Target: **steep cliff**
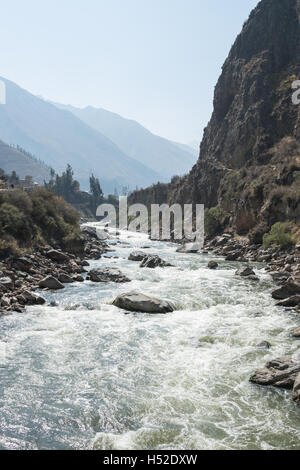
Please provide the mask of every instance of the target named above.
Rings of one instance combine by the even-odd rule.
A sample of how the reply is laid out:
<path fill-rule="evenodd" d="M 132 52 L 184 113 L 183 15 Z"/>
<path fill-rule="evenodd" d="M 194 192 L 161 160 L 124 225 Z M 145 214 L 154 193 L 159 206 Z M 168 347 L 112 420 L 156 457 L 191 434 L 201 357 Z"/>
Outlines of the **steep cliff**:
<path fill-rule="evenodd" d="M 199 160 L 187 176 L 175 180 L 160 194 L 160 186 L 155 186 L 141 193 L 133 193 L 131 200 L 142 202 L 146 199 L 153 202 L 163 202 L 196 203 L 203 203 L 209 208 L 219 205 L 229 215 L 228 219 L 231 227 L 239 233 L 247 233 L 260 223 L 269 227 L 274 221 L 291 220 L 296 223 L 300 223 L 299 180 L 300 160 L 300 107 L 292 103 L 292 84 L 296 79 L 300 80 L 300 0 L 262 0 L 252 12 L 235 42 L 223 67 L 222 72 L 215 89 L 213 114 L 204 134 L 200 149 Z"/>

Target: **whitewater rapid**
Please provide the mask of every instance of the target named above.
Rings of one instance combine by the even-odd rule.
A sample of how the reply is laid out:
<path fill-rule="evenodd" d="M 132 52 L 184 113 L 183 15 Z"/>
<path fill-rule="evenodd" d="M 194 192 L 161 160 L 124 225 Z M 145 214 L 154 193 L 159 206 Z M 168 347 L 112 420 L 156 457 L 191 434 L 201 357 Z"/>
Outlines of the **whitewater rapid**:
<path fill-rule="evenodd" d="M 128 284 L 96 284 L 88 281 L 69 285 L 62 291 L 42 293 L 49 305 L 29 308 L 25 313 L 0 317 L 0 431 L 0 449 L 300 449 L 300 411 L 293 403 L 289 392 L 256 386 L 249 383 L 249 376 L 271 358 L 297 352 L 299 344 L 290 334 L 297 325 L 297 313 L 276 307 L 270 295 L 274 284 L 262 265 L 254 265 L 260 280 L 259 284 L 234 275 L 240 263 L 226 262 L 219 258 L 219 270 L 207 270 L 207 263 L 216 257 L 212 255 L 176 253 L 176 244 L 149 241 L 147 235 L 122 232 L 119 245 L 114 238 L 110 242 L 114 251 L 106 258 L 90 262 L 90 267 L 117 267 L 133 281 Z M 167 300 L 175 304 L 176 312 L 167 315 L 127 314 L 111 305 L 119 293 L 133 290 Z M 128 261 L 129 253 L 146 245 L 146 252 L 157 254 L 176 267 L 141 270 L 138 263 Z M 262 341 L 269 341 L 272 346 L 269 351 L 255 347 Z M 57 302 L 52 308 L 49 302 Z"/>

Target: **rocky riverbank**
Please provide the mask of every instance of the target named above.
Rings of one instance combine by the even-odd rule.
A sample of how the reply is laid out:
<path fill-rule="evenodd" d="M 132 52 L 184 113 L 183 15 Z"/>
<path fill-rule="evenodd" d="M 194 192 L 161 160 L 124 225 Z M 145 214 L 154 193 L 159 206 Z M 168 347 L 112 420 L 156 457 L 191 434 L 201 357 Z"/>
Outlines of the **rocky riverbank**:
<path fill-rule="evenodd" d="M 65 284 L 84 281 L 85 268 L 89 265 L 88 260 L 95 259 L 100 259 L 102 255 L 111 250 L 105 240 L 104 231 L 100 241 L 95 230 L 88 227 L 82 229 L 82 249 L 81 253 L 64 252 L 56 247 L 52 247 L 48 245 L 40 247 L 37 251 L 23 255 L 22 257 L 4 259 L 0 264 L 0 314 L 11 312 L 23 312 L 27 306 L 44 304 L 46 302 L 41 295 L 37 295 L 36 291 L 63 289 Z"/>

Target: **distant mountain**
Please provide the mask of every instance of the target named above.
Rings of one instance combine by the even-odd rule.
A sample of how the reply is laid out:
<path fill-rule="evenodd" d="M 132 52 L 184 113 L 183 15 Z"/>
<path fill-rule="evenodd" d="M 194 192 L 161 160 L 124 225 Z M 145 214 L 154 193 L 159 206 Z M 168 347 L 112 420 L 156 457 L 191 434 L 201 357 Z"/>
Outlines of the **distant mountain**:
<path fill-rule="evenodd" d="M 11 147 L 4 142 L 0 141 L 0 168 L 4 170 L 8 174 L 15 170 L 18 176 L 24 179 L 25 176 L 30 175 L 32 176 L 34 181 L 41 183 L 45 180 L 49 180 L 50 176 L 50 169 L 45 165 L 34 158 L 16 149 Z"/>
<path fill-rule="evenodd" d="M 188 172 L 196 162 L 198 155 L 198 151 L 186 145 L 176 143 L 155 135 L 135 121 L 126 119 L 117 114 L 105 110 L 92 107 L 88 107 L 81 109 L 66 105 L 56 104 L 61 109 L 68 110 L 88 125 L 103 134 L 112 141 L 124 152 L 132 158 L 139 161 L 159 174 L 161 181 L 166 181 L 174 175 L 182 175 Z"/>
<path fill-rule="evenodd" d="M 33 95 L 6 79 L 2 78 L 6 85 L 6 105 L 0 105 L 0 139 L 10 144 L 19 145 L 38 157 L 57 171 L 64 169 L 68 163 L 72 165 L 76 176 L 86 189 L 91 171 L 99 178 L 105 192 L 112 192 L 115 187 L 119 188 L 128 184 L 131 188 L 147 186 L 161 179 L 159 174 L 129 156 L 110 140 L 99 132 L 93 129 L 68 111 L 63 110 L 44 100 Z"/>

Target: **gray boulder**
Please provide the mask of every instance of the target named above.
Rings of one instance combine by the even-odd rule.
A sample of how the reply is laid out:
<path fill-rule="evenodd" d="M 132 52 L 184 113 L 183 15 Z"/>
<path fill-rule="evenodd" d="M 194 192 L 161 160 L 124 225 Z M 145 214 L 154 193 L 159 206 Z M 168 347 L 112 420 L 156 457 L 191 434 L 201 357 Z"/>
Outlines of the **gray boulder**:
<path fill-rule="evenodd" d="M 271 344 L 270 343 L 266 341 L 263 341 L 261 342 L 256 345 L 257 348 L 264 349 L 269 349 L 271 348 Z"/>
<path fill-rule="evenodd" d="M 69 256 L 62 252 L 57 250 L 51 249 L 46 254 L 47 257 L 54 261 L 61 263 L 69 261 Z"/>
<path fill-rule="evenodd" d="M 130 279 L 128 278 L 124 275 L 122 273 L 119 269 L 111 268 L 102 268 L 104 269 L 99 269 L 91 270 L 89 273 L 89 277 L 92 282 L 101 283 L 115 282 L 116 283 L 123 283 L 130 282 Z"/>
<path fill-rule="evenodd" d="M 147 254 L 141 251 L 135 251 L 131 253 L 128 259 L 131 261 L 133 261 L 140 262 L 144 260 L 144 258 L 148 256 Z"/>
<path fill-rule="evenodd" d="M 255 276 L 255 274 L 252 268 L 250 267 L 244 267 L 236 271 L 236 275 L 243 276 L 241 277 Z"/>
<path fill-rule="evenodd" d="M 287 356 L 280 358 L 276 359 L 267 363 L 264 368 L 257 371 L 255 373 L 250 379 L 251 382 L 257 384 L 265 386 L 269 386 L 271 385 L 280 388 L 293 389 L 295 381 L 300 372 L 300 360 L 295 360 L 291 357 Z"/>
<path fill-rule="evenodd" d="M 46 303 L 45 299 L 38 295 L 27 290 L 26 290 L 24 291 L 23 291 L 21 296 L 24 300 L 24 304 L 27 305 L 43 305 Z M 20 300 L 22 299 L 17 299 Z"/>
<path fill-rule="evenodd" d="M 218 263 L 214 261 L 210 261 L 208 264 L 208 268 L 212 270 L 217 269 L 219 265 L 218 264 Z"/>
<path fill-rule="evenodd" d="M 300 294 L 300 284 L 291 280 L 289 280 L 281 287 L 277 289 L 272 292 L 272 297 L 277 300 L 283 300 L 293 296 L 298 295 Z"/>
<path fill-rule="evenodd" d="M 61 282 L 63 284 L 70 284 L 74 282 L 75 282 L 73 278 L 67 274 L 63 273 L 59 274 L 58 278 L 59 282 Z"/>
<path fill-rule="evenodd" d="M 154 314 L 163 314 L 174 311 L 174 308 L 168 302 L 151 297 L 145 295 L 137 292 L 132 292 L 119 295 L 112 304 L 122 309 L 134 312 L 140 312 Z"/>
<path fill-rule="evenodd" d="M 47 277 L 40 281 L 39 286 L 41 288 L 46 288 L 52 290 L 59 290 L 64 288 L 63 284 L 57 279 L 52 276 L 47 276 Z"/>
<path fill-rule="evenodd" d="M 278 304 L 277 302 L 277 306 L 286 307 L 295 307 L 299 305 L 300 305 L 300 295 L 295 295 L 297 296 L 293 296 L 281 301 Z"/>
<path fill-rule="evenodd" d="M 1 277 L 0 280 L 0 286 L 1 286 L 7 289 L 13 289 L 13 282 L 11 278 L 7 277 Z"/>
<path fill-rule="evenodd" d="M 156 255 L 146 255 L 148 256 L 144 257 L 140 265 L 141 268 L 151 268 L 153 269 L 159 267 L 169 267 L 173 266 L 169 263 L 163 260 L 158 256 Z"/>

